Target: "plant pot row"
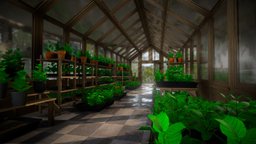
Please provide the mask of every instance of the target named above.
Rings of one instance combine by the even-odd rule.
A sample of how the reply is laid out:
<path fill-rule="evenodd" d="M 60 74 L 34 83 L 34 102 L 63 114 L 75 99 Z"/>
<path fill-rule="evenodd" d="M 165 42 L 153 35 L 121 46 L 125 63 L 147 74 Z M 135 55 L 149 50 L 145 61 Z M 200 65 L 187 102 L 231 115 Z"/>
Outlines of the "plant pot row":
<path fill-rule="evenodd" d="M 178 88 L 196 88 L 198 84 L 197 82 L 173 82 L 164 81 L 160 82 L 156 82 L 156 85 L 159 87 L 163 87 Z"/>
<path fill-rule="evenodd" d="M 106 108 L 107 107 L 108 107 L 114 103 L 114 100 L 111 100 L 104 103 L 105 104 L 91 106 L 86 103 L 87 102 L 82 102 L 75 105 L 74 105 L 78 110 L 82 111 L 86 110 L 89 111 L 98 112 Z"/>
<path fill-rule="evenodd" d="M 182 63 L 183 62 L 183 58 L 176 58 L 176 60 L 178 63 Z M 175 58 L 169 58 L 169 63 L 174 63 L 175 62 Z"/>

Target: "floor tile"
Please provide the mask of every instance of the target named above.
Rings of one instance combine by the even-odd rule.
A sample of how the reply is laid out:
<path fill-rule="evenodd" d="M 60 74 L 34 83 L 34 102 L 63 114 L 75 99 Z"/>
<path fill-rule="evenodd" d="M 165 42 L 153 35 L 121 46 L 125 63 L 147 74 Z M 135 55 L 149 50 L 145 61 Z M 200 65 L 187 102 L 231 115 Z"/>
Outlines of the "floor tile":
<path fill-rule="evenodd" d="M 113 137 L 117 136 L 120 130 L 122 129 L 123 125 L 113 124 L 104 124 L 96 130 L 91 136 L 91 137 L 104 138 L 109 137 Z"/>
<path fill-rule="evenodd" d="M 103 125 L 103 123 L 84 123 L 86 124 L 82 124 L 76 128 L 72 130 L 69 134 L 76 135 L 85 136 L 89 136 L 95 132 L 99 127 Z"/>
<path fill-rule="evenodd" d="M 51 143 L 57 144 L 60 143 L 64 144 L 63 143 L 67 144 L 70 143 L 75 144 L 79 144 L 83 143 L 83 141 L 88 137 L 83 136 L 71 135 L 65 134 L 67 135 L 64 135 L 60 137 Z"/>

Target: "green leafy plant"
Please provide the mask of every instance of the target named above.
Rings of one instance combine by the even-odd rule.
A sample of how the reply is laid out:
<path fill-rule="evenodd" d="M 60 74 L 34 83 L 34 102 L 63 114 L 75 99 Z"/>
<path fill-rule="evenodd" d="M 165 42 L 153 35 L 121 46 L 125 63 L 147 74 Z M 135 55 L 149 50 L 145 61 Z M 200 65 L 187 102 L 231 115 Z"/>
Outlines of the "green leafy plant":
<path fill-rule="evenodd" d="M 176 58 L 182 58 L 183 56 L 182 52 L 178 51 L 176 54 Z"/>
<path fill-rule="evenodd" d="M 18 71 L 16 76 L 15 77 L 14 81 L 13 81 L 11 86 L 15 91 L 20 92 L 24 92 L 31 88 L 31 87 L 28 83 L 26 77 L 26 72 L 23 70 L 19 71 Z"/>
<path fill-rule="evenodd" d="M 20 49 L 8 49 L 8 51 L 1 55 L 0 56 L 1 58 L 2 56 L 2 59 L 0 63 L 0 67 L 5 68 L 5 72 L 9 74 L 10 78 L 13 78 L 11 77 L 15 76 L 16 72 L 22 70 L 24 68 L 24 64 L 22 59 L 22 55 L 20 51 Z"/>
<path fill-rule="evenodd" d="M 88 57 L 86 58 L 91 59 L 91 55 L 89 51 L 87 49 L 86 51 L 82 51 L 80 55 L 81 56 Z"/>
<path fill-rule="evenodd" d="M 188 82 L 193 80 L 192 77 L 192 75 L 184 74 L 184 70 L 183 66 L 170 66 L 167 70 L 165 74 L 168 81 L 175 81 L 173 82 L 178 81 L 183 82 L 187 81 Z"/>
<path fill-rule="evenodd" d="M 74 55 L 74 49 L 69 43 L 65 43 L 63 46 L 63 49 L 70 55 Z"/>
<path fill-rule="evenodd" d="M 48 41 L 44 44 L 44 50 L 47 51 L 51 51 L 51 52 L 56 50 L 55 47 L 55 46 L 52 42 Z"/>
<path fill-rule="evenodd" d="M 98 57 L 95 55 L 93 56 L 92 56 L 91 60 L 93 60 L 98 61 Z"/>
<path fill-rule="evenodd" d="M 169 52 L 168 54 L 168 58 L 174 58 L 174 53 L 173 52 Z"/>
<path fill-rule="evenodd" d="M 125 84 L 126 88 L 129 89 L 133 89 L 138 88 L 141 84 L 141 82 L 137 81 L 127 81 Z"/>
<path fill-rule="evenodd" d="M 55 49 L 56 51 L 60 51 L 65 50 L 65 49 L 62 43 L 58 41 L 55 45 Z"/>
<path fill-rule="evenodd" d="M 9 78 L 8 79 L 9 75 L 5 72 L 5 68 L 0 68 L 0 83 L 3 84 L 8 82 Z"/>
<path fill-rule="evenodd" d="M 242 121 L 235 117 L 227 115 L 224 119 L 216 119 L 220 124 L 220 129 L 223 134 L 227 136 L 227 144 L 254 144 L 256 141 L 255 134 L 256 136 L 256 128 L 253 128 L 249 130 L 246 129 L 245 125 Z"/>
<path fill-rule="evenodd" d="M 156 70 L 154 76 L 155 76 L 155 80 L 156 82 L 160 82 L 164 80 L 164 74 L 159 71 L 161 70 Z"/>
<path fill-rule="evenodd" d="M 35 68 L 35 70 L 33 70 L 33 79 L 34 81 L 38 81 L 42 82 L 47 80 L 47 77 L 46 72 L 43 68 L 42 64 L 38 64 Z"/>
<path fill-rule="evenodd" d="M 153 125 L 152 128 L 148 127 L 142 127 L 139 129 L 144 130 L 150 130 L 157 135 L 157 139 L 155 141 L 156 144 L 180 144 L 180 143 L 182 139 L 182 131 L 185 127 L 185 125 L 184 124 L 180 122 L 176 123 L 170 123 L 169 118 L 166 113 L 162 112 L 161 113 L 156 115 L 150 114 L 149 113 L 148 117 L 152 122 Z"/>

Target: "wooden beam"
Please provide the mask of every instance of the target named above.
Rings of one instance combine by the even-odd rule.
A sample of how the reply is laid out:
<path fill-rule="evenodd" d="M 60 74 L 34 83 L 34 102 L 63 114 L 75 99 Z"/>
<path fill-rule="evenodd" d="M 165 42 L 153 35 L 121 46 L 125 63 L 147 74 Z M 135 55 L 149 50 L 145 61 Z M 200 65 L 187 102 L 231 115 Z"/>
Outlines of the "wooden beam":
<path fill-rule="evenodd" d="M 97 42 L 101 42 L 103 40 L 117 28 L 114 26 L 112 28 L 100 37 L 97 41 Z M 136 12 L 137 11 L 133 11 L 129 13 L 125 16 L 124 17 L 120 22 L 122 24 L 129 18 L 133 16 Z"/>
<path fill-rule="evenodd" d="M 67 28 L 70 28 L 80 21 L 95 5 L 94 1 L 92 0 L 83 8 L 81 9 L 83 10 L 81 10 L 67 22 L 66 25 Z"/>
<path fill-rule="evenodd" d="M 178 0 L 178 1 L 186 6 L 191 9 L 201 14 L 206 17 L 209 16 L 210 13 L 211 12 L 206 9 L 202 7 L 201 7 L 196 3 L 192 0 Z"/>
<path fill-rule="evenodd" d="M 86 32 L 85 33 L 85 34 L 83 35 L 88 36 L 93 33 L 96 29 L 104 23 L 108 18 L 109 17 L 105 16 L 102 18 L 98 21 L 97 21 L 96 25 L 95 23 L 93 27 L 92 27 Z M 111 12 L 111 14 L 114 14 L 119 10 L 126 4 L 130 1 L 126 0 L 124 1 L 126 2 L 123 2 L 115 6 Z"/>
<path fill-rule="evenodd" d="M 94 0 L 97 5 L 102 11 L 113 23 L 120 31 L 124 36 L 133 46 L 140 54 L 140 52 L 138 48 L 133 42 L 126 32 L 125 31 L 121 25 L 118 21 L 113 14 L 111 14 L 109 9 L 107 7 L 105 3 L 105 2 L 98 0 Z"/>
<path fill-rule="evenodd" d="M 153 44 L 152 43 L 152 41 L 150 35 L 149 28 L 145 12 L 144 11 L 145 7 L 144 9 L 144 5 L 143 1 L 139 0 L 134 0 L 136 7 L 137 10 L 142 24 L 143 29 L 147 39 L 149 45 Z"/>
<path fill-rule="evenodd" d="M 59 1 L 57 0 L 45 0 L 43 1 L 36 6 L 35 9 L 36 11 L 35 12 L 40 14 L 43 15 L 53 7 L 53 5 L 57 3 Z"/>
<path fill-rule="evenodd" d="M 162 19 L 163 23 L 162 24 L 161 39 L 161 43 L 160 47 L 161 51 L 163 51 L 163 47 L 165 38 L 166 24 L 167 15 L 167 11 L 169 4 L 169 0 L 165 0 L 163 3 L 164 10 L 162 14 Z"/>

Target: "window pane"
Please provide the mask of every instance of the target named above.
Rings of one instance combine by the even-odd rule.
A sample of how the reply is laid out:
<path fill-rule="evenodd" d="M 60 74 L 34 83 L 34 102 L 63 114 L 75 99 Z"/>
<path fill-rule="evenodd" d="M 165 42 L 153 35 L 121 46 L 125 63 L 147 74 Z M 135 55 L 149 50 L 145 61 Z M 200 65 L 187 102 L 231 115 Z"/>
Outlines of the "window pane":
<path fill-rule="evenodd" d="M 240 0 L 238 1 L 239 11 L 239 59 L 239 68 L 240 82 L 243 83 L 251 83 L 256 84 L 256 47 L 255 49 L 256 41 L 256 36 L 255 38 L 256 30 L 256 26 L 255 28 L 256 22 L 256 18 L 255 20 L 256 14 L 256 1 L 246 0 Z"/>
<path fill-rule="evenodd" d="M 149 60 L 149 52 L 148 51 L 144 53 L 142 55 L 142 60 Z"/>
<path fill-rule="evenodd" d="M 3 1 L 0 1 L 0 52 L 4 53 L 5 52 L 9 49 L 15 49 L 19 48 L 23 57 L 25 65 L 24 66 L 25 71 L 30 75 L 31 75 L 31 67 L 32 47 L 32 17 L 31 13 L 28 12 L 13 5 L 9 2 L 5 0 L 1 0 Z"/>
<path fill-rule="evenodd" d="M 224 2 L 224 3 L 216 13 L 215 12 L 214 19 L 214 60 L 214 80 L 218 81 L 222 81 L 227 82 L 228 78 L 228 58 L 227 31 L 227 15 L 226 2 Z"/>
<path fill-rule="evenodd" d="M 95 53 L 95 45 L 93 43 L 87 42 L 86 48 L 89 52 L 90 50 L 91 55 L 93 56 Z"/>

